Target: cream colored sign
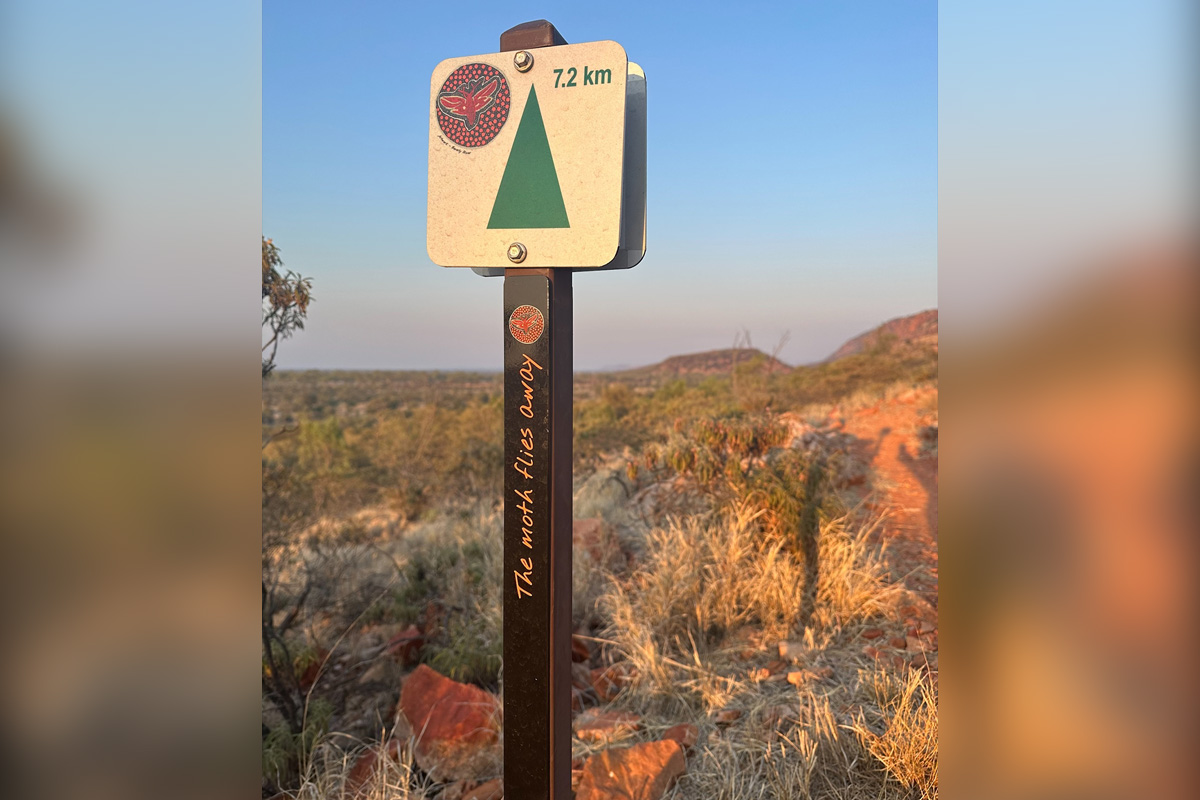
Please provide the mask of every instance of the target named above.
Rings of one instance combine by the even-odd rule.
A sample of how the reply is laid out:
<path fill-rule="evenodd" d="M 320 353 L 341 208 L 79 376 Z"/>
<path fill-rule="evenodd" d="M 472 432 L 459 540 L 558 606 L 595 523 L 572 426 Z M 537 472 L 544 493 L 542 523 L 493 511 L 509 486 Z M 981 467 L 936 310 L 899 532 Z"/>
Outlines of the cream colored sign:
<path fill-rule="evenodd" d="M 595 268 L 607 266 L 629 243 L 622 238 L 622 174 L 625 157 L 627 56 L 616 42 L 603 41 L 530 50 L 533 65 L 523 72 L 516 66 L 523 57 L 512 51 L 449 59 L 436 66 L 431 80 L 427 246 L 431 260 L 444 267 L 558 267 Z"/>

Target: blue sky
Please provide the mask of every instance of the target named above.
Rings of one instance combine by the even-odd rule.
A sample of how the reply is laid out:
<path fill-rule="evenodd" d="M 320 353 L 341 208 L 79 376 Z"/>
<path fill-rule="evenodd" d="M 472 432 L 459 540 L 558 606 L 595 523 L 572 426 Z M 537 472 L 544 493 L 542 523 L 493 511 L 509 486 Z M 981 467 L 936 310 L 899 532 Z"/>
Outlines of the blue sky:
<path fill-rule="evenodd" d="M 282 349 L 282 367 L 365 368 L 499 368 L 501 361 L 501 280 L 434 266 L 425 252 L 426 149 L 429 77 L 443 58 L 495 51 L 502 30 L 529 19 L 549 18 L 570 42 L 616 39 L 648 74 L 649 252 L 633 271 L 575 276 L 577 369 L 651 363 L 672 354 L 729 346 L 741 327 L 765 350 L 790 330 L 783 360 L 798 364 L 822 358 L 847 338 L 888 318 L 937 306 L 938 77 L 937 6 L 932 2 L 733 4 L 357 3 L 334 4 L 270 0 L 263 5 L 262 129 L 263 231 L 280 245 L 287 265 L 314 278 L 316 298 L 307 329 Z"/>

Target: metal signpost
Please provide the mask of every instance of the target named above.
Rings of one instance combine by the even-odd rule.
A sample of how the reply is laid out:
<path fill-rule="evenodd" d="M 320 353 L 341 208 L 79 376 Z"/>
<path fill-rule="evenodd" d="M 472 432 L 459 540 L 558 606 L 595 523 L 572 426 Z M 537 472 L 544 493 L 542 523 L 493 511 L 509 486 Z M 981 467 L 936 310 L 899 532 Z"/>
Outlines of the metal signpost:
<path fill-rule="evenodd" d="M 500 52 L 449 59 L 436 66 L 431 81 L 427 247 L 432 261 L 446 267 L 470 267 L 483 276 L 503 276 L 504 392 L 504 795 L 509 800 L 570 800 L 571 727 L 572 433 L 572 271 L 631 268 L 645 253 L 646 76 L 615 41 L 569 45 L 549 22 L 541 20 L 516 26 L 500 35 Z"/>

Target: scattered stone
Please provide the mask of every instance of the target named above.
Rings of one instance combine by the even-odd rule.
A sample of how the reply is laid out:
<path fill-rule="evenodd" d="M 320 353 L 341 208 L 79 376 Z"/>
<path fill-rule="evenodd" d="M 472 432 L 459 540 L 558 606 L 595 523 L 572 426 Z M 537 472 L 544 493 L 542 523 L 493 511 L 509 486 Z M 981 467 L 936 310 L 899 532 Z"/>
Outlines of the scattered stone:
<path fill-rule="evenodd" d="M 468 791 L 462 796 L 462 800 L 502 800 L 503 796 L 503 788 L 502 779 L 498 778 L 487 781 Z"/>
<path fill-rule="evenodd" d="M 792 642 L 784 640 L 779 642 L 778 648 L 778 652 L 781 659 L 790 660 L 798 659 L 802 658 L 806 651 L 802 642 Z"/>
<path fill-rule="evenodd" d="M 912 668 L 918 670 L 925 669 L 932 672 L 938 671 L 938 654 L 935 652 L 922 652 L 913 657 L 911 664 Z"/>
<path fill-rule="evenodd" d="M 872 628 L 862 631 L 862 637 L 869 640 L 878 639 L 884 635 L 884 631 L 879 628 Z"/>
<path fill-rule="evenodd" d="M 913 652 L 920 652 L 927 649 L 925 643 L 919 638 L 911 636 L 906 637 L 906 649 Z"/>
<path fill-rule="evenodd" d="M 385 651 L 399 662 L 406 666 L 413 664 L 419 659 L 420 651 L 425 641 L 424 637 L 416 625 L 411 625 L 403 631 L 392 637 L 385 646 Z"/>
<path fill-rule="evenodd" d="M 788 666 L 788 662 L 781 660 L 773 660 L 767 664 L 766 669 L 772 674 L 780 673 L 786 670 Z"/>
<path fill-rule="evenodd" d="M 630 683 L 634 674 L 633 670 L 625 664 L 620 662 L 606 668 L 597 668 L 590 671 L 592 687 L 600 699 L 607 702 L 615 699 L 622 689 Z"/>
<path fill-rule="evenodd" d="M 663 733 L 662 738 L 676 741 L 680 743 L 685 750 L 692 748 L 698 740 L 699 734 L 698 728 L 695 725 L 683 723 L 672 727 L 668 729 Z"/>
<path fill-rule="evenodd" d="M 728 725 L 739 719 L 743 713 L 742 709 L 733 708 L 727 708 L 713 712 L 712 716 L 715 722 L 719 725 Z"/>
<path fill-rule="evenodd" d="M 888 642 L 891 647 L 898 649 L 906 649 L 907 639 L 904 637 L 892 637 Z"/>
<path fill-rule="evenodd" d="M 441 791 L 437 796 L 439 800 L 462 800 L 464 795 L 471 789 L 477 785 L 477 781 L 460 780 L 445 785 Z"/>
<path fill-rule="evenodd" d="M 787 682 L 798 687 L 806 683 L 822 679 L 826 679 L 832 677 L 834 670 L 830 667 L 825 667 L 788 672 L 787 677 Z"/>
<path fill-rule="evenodd" d="M 575 736 L 584 741 L 603 742 L 640 729 L 641 719 L 638 715 L 626 712 L 590 709 L 579 715 L 575 725 Z"/>
<path fill-rule="evenodd" d="M 931 633 L 936 630 L 936 626 L 933 622 L 926 620 L 922 620 L 917 628 L 920 635 Z"/>
<path fill-rule="evenodd" d="M 877 648 L 870 646 L 866 646 L 863 650 L 864 655 L 868 656 L 870 658 L 874 659 L 878 659 L 880 654 Z"/>
<path fill-rule="evenodd" d="M 500 733 L 500 705 L 497 697 L 482 689 L 452 680 L 421 664 L 405 681 L 401 691 L 400 710 L 411 728 L 415 743 L 414 755 L 418 764 L 436 781 L 489 777 L 499 773 L 501 760 Z"/>
<path fill-rule="evenodd" d="M 588 662 L 591 658 L 591 651 L 590 647 L 586 641 L 577 635 L 572 635 L 571 644 L 571 657 L 573 662 L 580 663 Z"/>
<path fill-rule="evenodd" d="M 673 740 L 662 740 L 621 748 L 609 749 L 587 759 L 574 800 L 611 800 L 618 797 L 624 800 L 658 800 L 686 770 L 686 761 L 682 745 Z"/>

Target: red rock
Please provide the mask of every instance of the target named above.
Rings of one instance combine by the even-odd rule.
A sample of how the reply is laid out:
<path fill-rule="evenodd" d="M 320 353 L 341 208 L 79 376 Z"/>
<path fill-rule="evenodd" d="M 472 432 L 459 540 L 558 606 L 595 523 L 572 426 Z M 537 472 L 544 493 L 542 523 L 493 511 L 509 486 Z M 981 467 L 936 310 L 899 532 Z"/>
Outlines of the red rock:
<path fill-rule="evenodd" d="M 685 749 L 689 749 L 695 745 L 698 740 L 699 732 L 698 728 L 694 725 L 685 723 L 673 726 L 665 731 L 661 737 L 665 740 L 673 740 L 679 742 Z"/>
<path fill-rule="evenodd" d="M 884 633 L 883 629 L 875 628 L 863 630 L 862 635 L 864 639 L 873 640 L 882 637 Z"/>
<path fill-rule="evenodd" d="M 898 649 L 905 649 L 907 642 L 906 637 L 892 637 L 888 642 L 891 647 Z"/>
<path fill-rule="evenodd" d="M 466 793 L 477 785 L 476 781 L 461 780 L 447 784 L 438 795 L 438 800 L 461 800 Z"/>
<path fill-rule="evenodd" d="M 591 683 L 598 697 L 604 701 L 612 701 L 626 685 L 631 682 L 633 671 L 628 666 L 622 663 L 618 663 L 606 668 L 598 668 L 591 670 Z"/>
<path fill-rule="evenodd" d="M 500 703 L 494 695 L 477 687 L 456 682 L 438 673 L 425 665 L 420 665 L 403 683 L 399 707 L 411 728 L 415 743 L 414 753 L 417 763 L 437 782 L 497 775 L 500 765 Z"/>
<path fill-rule="evenodd" d="M 786 660 L 800 659 L 804 656 L 806 649 L 803 642 L 780 641 L 778 647 L 778 654 L 781 659 Z"/>
<path fill-rule="evenodd" d="M 502 779 L 498 778 L 488 781 L 468 791 L 462 796 L 462 800 L 502 800 L 503 796 L 503 788 Z"/>
<path fill-rule="evenodd" d="M 726 708 L 714 712 L 712 716 L 714 720 L 717 724 L 730 724 L 740 718 L 743 713 L 741 709 L 733 708 Z"/>
<path fill-rule="evenodd" d="M 919 623 L 918 630 L 919 634 L 925 634 L 930 633 L 936 630 L 936 625 L 928 620 L 924 620 Z"/>
<path fill-rule="evenodd" d="M 590 709 L 580 714 L 575 725 L 575 735 L 581 740 L 586 741 L 603 742 L 640 728 L 641 719 L 638 715 L 626 712 Z"/>
<path fill-rule="evenodd" d="M 879 657 L 879 653 L 878 649 L 872 646 L 867 646 L 863 648 L 863 653 L 867 656 L 871 658 L 876 659 Z"/>
<path fill-rule="evenodd" d="M 425 640 L 422 634 L 416 625 L 410 625 L 407 629 L 392 637 L 385 646 L 385 651 L 404 665 L 411 665 L 417 661 Z"/>
<path fill-rule="evenodd" d="M 683 747 L 675 740 L 661 740 L 635 745 L 631 747 L 610 749 L 589 758 L 584 767 L 575 800 L 658 800 L 686 770 L 686 762 Z"/>
<path fill-rule="evenodd" d="M 573 633 L 571 641 L 571 657 L 573 662 L 581 663 L 588 662 L 591 658 L 591 651 L 590 647 L 586 641 Z"/>
<path fill-rule="evenodd" d="M 344 795 L 351 797 L 366 794 L 379 772 L 383 768 L 382 757 L 384 752 L 391 761 L 399 761 L 399 741 L 393 738 L 389 740 L 385 747 L 375 746 L 370 748 L 361 754 L 351 768 L 345 780 L 344 787 Z"/>
<path fill-rule="evenodd" d="M 911 636 L 906 638 L 906 649 L 910 651 L 917 652 L 924 651 L 926 647 L 925 643 L 919 638 Z"/>
<path fill-rule="evenodd" d="M 788 664 L 786 661 L 780 660 L 775 660 L 770 662 L 766 665 L 766 669 L 772 674 L 783 672 L 787 668 Z"/>
<path fill-rule="evenodd" d="M 818 668 L 791 672 L 787 673 L 787 681 L 793 685 L 800 686 L 807 682 L 811 682 L 822 679 L 827 679 L 833 676 L 833 669 L 827 666 Z"/>

